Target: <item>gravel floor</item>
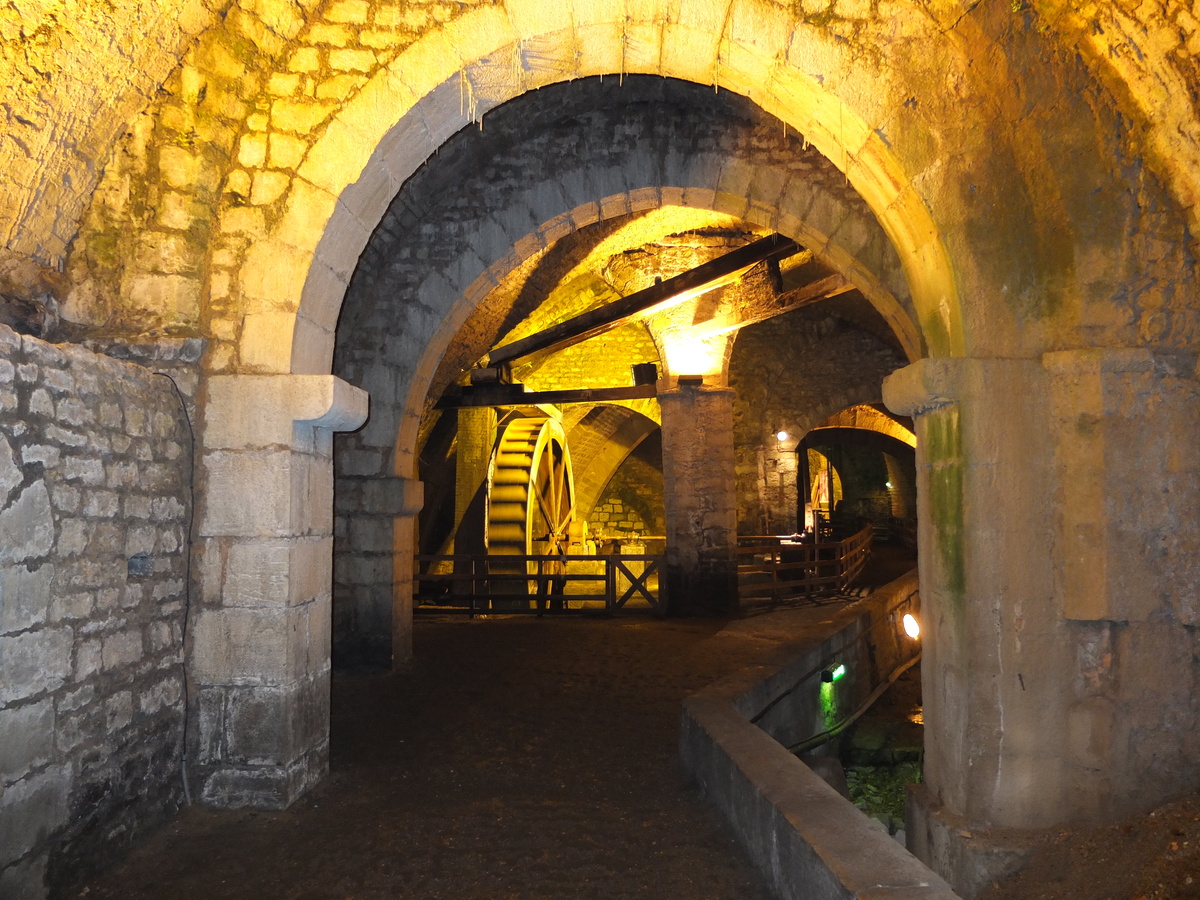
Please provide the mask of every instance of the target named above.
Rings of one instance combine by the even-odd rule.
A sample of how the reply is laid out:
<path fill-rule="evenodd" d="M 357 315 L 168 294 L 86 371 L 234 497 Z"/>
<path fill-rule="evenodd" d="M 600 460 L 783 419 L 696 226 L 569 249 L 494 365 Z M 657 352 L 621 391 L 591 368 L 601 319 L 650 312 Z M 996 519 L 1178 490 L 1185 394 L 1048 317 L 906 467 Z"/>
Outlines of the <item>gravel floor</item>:
<path fill-rule="evenodd" d="M 764 651 L 762 638 L 735 630 L 719 635 L 724 620 L 546 618 L 418 620 L 415 636 L 416 661 L 411 673 L 393 676 L 335 675 L 331 777 L 287 811 L 275 813 L 188 808 L 73 895 L 93 898 L 256 898 L 633 898 L 770 898 L 764 883 L 721 820 L 681 772 L 676 749 L 680 700 L 686 693 L 755 660 Z"/>

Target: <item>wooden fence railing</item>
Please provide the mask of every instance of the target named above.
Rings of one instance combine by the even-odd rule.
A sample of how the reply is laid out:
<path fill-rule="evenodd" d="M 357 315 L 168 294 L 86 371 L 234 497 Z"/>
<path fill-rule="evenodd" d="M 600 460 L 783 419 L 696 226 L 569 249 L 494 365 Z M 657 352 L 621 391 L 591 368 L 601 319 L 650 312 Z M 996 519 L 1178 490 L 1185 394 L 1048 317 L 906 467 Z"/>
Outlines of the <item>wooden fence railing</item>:
<path fill-rule="evenodd" d="M 741 536 L 737 550 L 739 598 L 742 605 L 816 596 L 845 590 L 861 575 L 870 554 L 873 527 L 868 525 L 848 538 L 837 542 L 793 542 L 777 536 Z"/>
<path fill-rule="evenodd" d="M 666 612 L 665 596 L 659 577 L 665 557 L 658 555 L 509 555 L 460 554 L 454 555 L 421 555 L 415 556 L 414 611 L 463 612 L 472 616 L 485 613 L 535 613 L 600 609 L 610 612 L 639 606 L 661 616 Z"/>

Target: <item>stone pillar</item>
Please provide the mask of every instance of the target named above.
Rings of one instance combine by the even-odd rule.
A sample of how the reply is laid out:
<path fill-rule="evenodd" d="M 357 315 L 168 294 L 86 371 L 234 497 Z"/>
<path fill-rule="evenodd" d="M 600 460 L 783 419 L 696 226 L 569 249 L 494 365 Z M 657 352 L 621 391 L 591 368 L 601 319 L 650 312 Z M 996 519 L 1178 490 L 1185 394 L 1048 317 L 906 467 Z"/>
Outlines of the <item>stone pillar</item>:
<path fill-rule="evenodd" d="M 414 555 L 417 545 L 417 516 L 423 501 L 423 484 L 414 480 L 408 483 L 413 486 L 411 501 L 403 513 L 395 516 L 392 521 L 393 552 L 391 574 L 391 664 L 393 671 L 403 670 L 411 665 L 413 657 L 413 634 Z"/>
<path fill-rule="evenodd" d="M 737 605 L 736 564 L 736 496 L 734 474 L 733 391 L 727 388 L 707 388 L 686 383 L 658 394 L 662 417 L 662 425 L 668 597 L 669 607 L 677 615 L 733 610 Z"/>
<path fill-rule="evenodd" d="M 495 410 L 488 407 L 462 408 L 457 411 L 458 423 L 456 459 L 456 476 L 454 552 L 458 554 L 482 554 L 486 552 L 485 526 L 487 513 L 487 483 L 497 419 Z"/>
<path fill-rule="evenodd" d="M 194 545 L 194 572 L 199 589 L 191 612 L 187 651 L 189 698 L 189 772 L 194 794 L 211 805 L 285 808 L 327 772 L 328 759 L 332 544 L 332 433 L 359 427 L 367 416 L 367 394 L 330 375 L 276 375 L 272 376 L 217 376 L 208 380 L 198 475 L 199 513 Z"/>
<path fill-rule="evenodd" d="M 1194 751 L 1200 735 L 1200 669 L 1195 665 L 1200 608 L 1196 587 L 1200 582 L 1200 456 L 1194 447 L 1200 427 L 1200 386 L 1194 354 L 1144 348 L 1092 349 L 1047 353 L 1043 359 L 1051 383 L 1050 400 L 1057 502 L 1053 522 L 1058 554 L 1054 584 L 1077 665 L 1063 727 L 1074 813 L 1091 821 L 1114 820 L 1200 787 L 1200 759 Z"/>
<path fill-rule="evenodd" d="M 917 434 L 918 528 L 923 656 L 922 671 L 925 726 L 925 779 L 909 807 L 909 849 L 942 874 L 965 897 L 972 896 L 1014 861 L 1013 851 L 988 844 L 988 830 L 1046 825 L 1061 816 L 1065 799 L 1062 736 L 1065 680 L 1069 680 L 1069 654 L 1061 644 L 1060 616 L 1055 609 L 1050 519 L 1051 455 L 1044 447 L 1048 421 L 1044 370 L 1036 360 L 924 359 L 890 376 L 884 381 L 884 401 L 892 411 L 914 417 Z"/>
<path fill-rule="evenodd" d="M 1192 449 L 1200 413 L 1194 358 L 1118 349 L 1051 352 L 1042 360 L 923 360 L 887 378 L 883 398 L 892 410 L 914 416 L 917 424 L 919 537 L 924 654 L 925 780 L 910 806 L 909 847 L 969 898 L 1021 857 L 1006 830 L 1114 821 L 1200 785 L 1200 762 L 1192 751 L 1200 724 L 1193 699 L 1200 694 L 1200 675 L 1194 666 L 1195 584 L 1200 576 L 1200 532 L 1193 512 L 1200 500 L 1200 463 Z"/>
<path fill-rule="evenodd" d="M 806 501 L 808 497 L 801 497 L 799 480 L 800 462 L 798 440 L 793 435 L 781 440 L 773 433 L 758 450 L 760 504 L 763 513 L 761 524 L 756 523 L 763 534 L 792 534 L 802 529 L 803 524 L 798 515 L 801 504 Z M 802 463 L 807 470 L 807 453 Z M 745 523 L 742 532 L 747 533 Z"/>
<path fill-rule="evenodd" d="M 336 479 L 338 509 L 335 600 L 339 618 L 333 651 L 340 665 L 386 667 L 407 665 L 411 656 L 411 633 L 398 644 L 395 639 L 397 627 L 411 620 L 413 555 L 415 551 L 415 518 L 423 505 L 423 483 L 415 479 L 376 474 L 350 476 L 344 472 Z"/>

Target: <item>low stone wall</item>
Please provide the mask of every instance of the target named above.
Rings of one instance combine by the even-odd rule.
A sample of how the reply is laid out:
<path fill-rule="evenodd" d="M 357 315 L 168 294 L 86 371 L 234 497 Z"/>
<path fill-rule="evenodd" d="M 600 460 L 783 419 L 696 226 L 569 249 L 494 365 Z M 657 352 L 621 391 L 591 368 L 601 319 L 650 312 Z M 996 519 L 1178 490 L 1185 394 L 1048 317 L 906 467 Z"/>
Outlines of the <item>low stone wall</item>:
<path fill-rule="evenodd" d="M 956 900 L 950 887 L 785 748 L 827 728 L 862 703 L 902 660 L 904 650 L 888 611 L 917 590 L 915 572 L 831 617 L 826 629 L 780 651 L 772 661 L 737 672 L 686 699 L 682 713 L 681 750 L 684 766 L 730 823 L 779 898 L 802 900 Z M 847 666 L 834 705 L 821 697 L 821 672 L 842 662 Z"/>
<path fill-rule="evenodd" d="M 181 648 L 187 597 L 187 533 L 190 516 L 191 444 L 179 397 L 171 382 L 143 367 L 101 356 L 76 345 L 53 346 L 0 326 L 0 897 L 27 899 L 60 893 L 105 855 L 175 807 L 180 800 L 184 689 Z"/>

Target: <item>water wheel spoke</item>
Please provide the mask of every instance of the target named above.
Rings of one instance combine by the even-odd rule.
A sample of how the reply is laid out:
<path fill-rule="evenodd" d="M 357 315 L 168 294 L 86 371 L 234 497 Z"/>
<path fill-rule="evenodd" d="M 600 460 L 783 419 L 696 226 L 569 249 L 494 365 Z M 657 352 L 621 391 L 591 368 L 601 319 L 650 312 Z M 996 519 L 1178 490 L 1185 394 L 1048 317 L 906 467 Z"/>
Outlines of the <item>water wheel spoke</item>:
<path fill-rule="evenodd" d="M 555 518 L 553 514 L 553 503 L 548 503 L 543 490 L 536 490 L 536 494 L 539 510 L 544 521 L 548 533 L 553 534 Z M 537 533 L 542 529 L 534 529 Z"/>

